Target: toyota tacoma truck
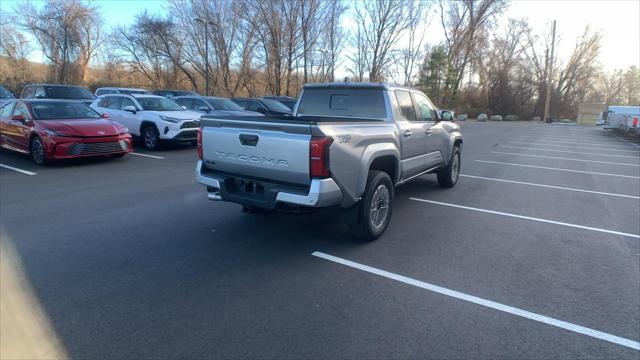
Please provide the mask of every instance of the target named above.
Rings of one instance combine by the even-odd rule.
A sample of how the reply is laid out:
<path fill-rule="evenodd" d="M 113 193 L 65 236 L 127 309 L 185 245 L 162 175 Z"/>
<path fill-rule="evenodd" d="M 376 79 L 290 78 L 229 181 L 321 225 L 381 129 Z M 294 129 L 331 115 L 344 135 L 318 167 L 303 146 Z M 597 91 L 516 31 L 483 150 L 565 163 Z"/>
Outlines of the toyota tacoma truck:
<path fill-rule="evenodd" d="M 313 208 L 336 207 L 346 209 L 351 215 L 350 226 L 357 235 L 367 240 L 375 240 L 385 231 L 391 218 L 394 199 L 394 188 L 425 174 L 435 173 L 439 184 L 446 188 L 452 187 L 458 182 L 463 141 L 460 127 L 452 119 L 452 114 L 445 110 L 439 116 L 437 109 L 422 92 L 409 88 L 376 83 L 305 84 L 292 116 L 272 117 L 202 116 L 198 133 L 198 161 L 196 169 L 196 180 L 206 187 L 209 199 L 239 203 L 246 212 L 262 209 L 308 210 Z"/>

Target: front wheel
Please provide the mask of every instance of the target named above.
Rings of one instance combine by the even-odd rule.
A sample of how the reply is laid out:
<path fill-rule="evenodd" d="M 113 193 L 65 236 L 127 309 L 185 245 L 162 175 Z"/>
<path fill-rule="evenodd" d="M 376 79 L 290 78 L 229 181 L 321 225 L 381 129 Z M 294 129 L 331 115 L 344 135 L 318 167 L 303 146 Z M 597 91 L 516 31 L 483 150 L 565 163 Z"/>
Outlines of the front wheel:
<path fill-rule="evenodd" d="M 155 126 L 148 126 L 143 129 L 142 136 L 143 141 L 146 148 L 152 151 L 160 149 L 160 141 L 159 134 Z"/>
<path fill-rule="evenodd" d="M 394 196 L 394 188 L 391 179 L 387 173 L 380 171 L 370 171 L 368 176 L 364 194 L 359 206 L 358 223 L 352 226 L 352 231 L 359 237 L 368 241 L 373 241 L 380 237 L 386 229 L 391 219 Z"/>
<path fill-rule="evenodd" d="M 49 160 L 46 158 L 44 145 L 39 137 L 35 137 L 31 140 L 30 147 L 30 154 L 34 162 L 39 165 L 45 165 L 49 163 Z"/>
<path fill-rule="evenodd" d="M 453 149 L 452 157 L 449 163 L 446 167 L 442 169 L 437 172 L 437 179 L 440 186 L 445 188 L 449 188 L 453 187 L 457 183 L 459 176 L 461 161 L 460 148 L 456 146 Z"/>

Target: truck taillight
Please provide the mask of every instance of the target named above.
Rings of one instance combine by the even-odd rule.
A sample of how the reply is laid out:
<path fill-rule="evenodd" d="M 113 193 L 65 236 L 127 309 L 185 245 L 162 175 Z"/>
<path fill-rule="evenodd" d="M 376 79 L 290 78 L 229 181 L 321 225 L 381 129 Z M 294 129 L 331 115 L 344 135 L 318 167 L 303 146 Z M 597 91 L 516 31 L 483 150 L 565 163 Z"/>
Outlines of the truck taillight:
<path fill-rule="evenodd" d="M 639 123 L 639 119 L 638 117 L 634 117 L 633 120 L 632 126 L 634 127 L 638 127 Z"/>
<path fill-rule="evenodd" d="M 202 140 L 202 128 L 200 127 L 197 132 L 197 151 L 199 159 L 201 160 L 203 159 Z"/>
<path fill-rule="evenodd" d="M 329 165 L 329 147 L 334 140 L 330 137 L 312 137 L 310 143 L 310 175 L 313 179 L 318 177 L 325 178 L 330 176 Z"/>

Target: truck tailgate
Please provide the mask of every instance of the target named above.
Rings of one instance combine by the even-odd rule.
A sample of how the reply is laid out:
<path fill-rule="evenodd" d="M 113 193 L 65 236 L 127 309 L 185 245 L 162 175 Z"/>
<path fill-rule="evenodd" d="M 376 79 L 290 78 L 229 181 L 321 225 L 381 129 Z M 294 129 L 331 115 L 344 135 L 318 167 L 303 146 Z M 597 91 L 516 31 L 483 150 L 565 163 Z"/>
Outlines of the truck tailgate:
<path fill-rule="evenodd" d="M 269 118 L 265 117 L 241 120 L 203 117 L 201 121 L 202 131 L 202 145 L 204 165 L 209 169 L 240 177 L 259 178 L 285 183 L 300 185 L 310 185 L 309 166 L 309 147 L 311 135 L 311 129 L 309 124 L 289 122 L 279 122 L 277 118 Z"/>

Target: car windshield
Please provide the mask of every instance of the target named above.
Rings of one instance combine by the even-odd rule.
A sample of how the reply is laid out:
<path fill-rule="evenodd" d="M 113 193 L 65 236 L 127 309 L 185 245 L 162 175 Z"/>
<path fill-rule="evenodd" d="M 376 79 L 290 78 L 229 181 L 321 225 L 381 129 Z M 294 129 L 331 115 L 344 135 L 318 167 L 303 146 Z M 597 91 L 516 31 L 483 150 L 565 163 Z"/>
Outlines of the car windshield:
<path fill-rule="evenodd" d="M 183 108 L 173 101 L 166 98 L 160 97 L 140 97 L 136 99 L 140 104 L 144 110 L 157 111 L 184 111 Z"/>
<path fill-rule="evenodd" d="M 96 97 L 85 89 L 81 87 L 69 86 L 46 86 L 46 92 L 49 98 L 66 99 L 93 99 Z"/>
<path fill-rule="evenodd" d="M 262 103 L 268 108 L 272 111 L 285 113 L 289 113 L 292 111 L 288 107 L 277 101 L 268 99 L 261 99 Z"/>
<path fill-rule="evenodd" d="M 209 98 L 207 100 L 210 105 L 216 110 L 242 111 L 244 111 L 244 109 L 243 108 L 232 101 L 227 99 Z"/>
<path fill-rule="evenodd" d="M 101 118 L 100 114 L 84 104 L 77 102 L 39 102 L 31 104 L 34 115 L 37 120 L 71 119 Z"/>
<path fill-rule="evenodd" d="M 14 97 L 8 90 L 1 86 L 0 87 L 0 99 L 13 99 Z"/>

